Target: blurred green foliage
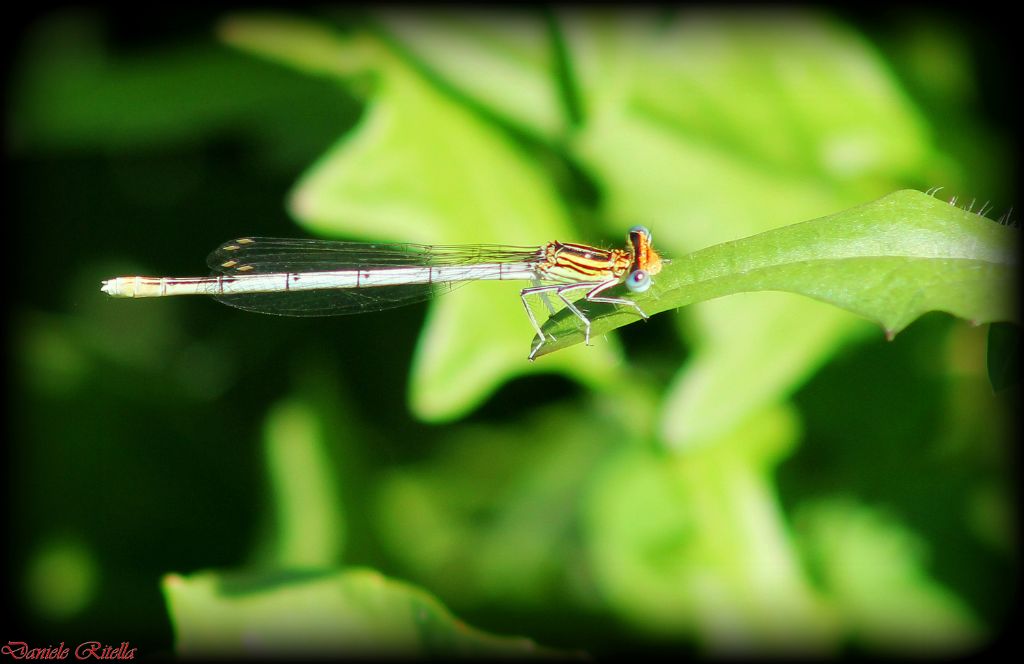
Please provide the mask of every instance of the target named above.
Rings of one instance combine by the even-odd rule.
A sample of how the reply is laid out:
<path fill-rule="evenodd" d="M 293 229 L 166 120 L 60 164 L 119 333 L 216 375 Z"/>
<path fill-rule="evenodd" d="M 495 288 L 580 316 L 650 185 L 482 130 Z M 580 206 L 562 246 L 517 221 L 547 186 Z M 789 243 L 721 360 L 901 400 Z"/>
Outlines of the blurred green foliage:
<path fill-rule="evenodd" d="M 528 11 L 193 15 L 163 26 L 78 9 L 45 14 L 27 27 L 17 47 L 8 123 L 17 245 L 13 287 L 9 561 L 4 573 L 18 623 L 5 637 L 39 642 L 130 641 L 144 650 L 234 654 L 291 651 L 524 654 L 538 643 L 566 652 L 662 647 L 702 652 L 956 654 L 988 643 L 1008 621 L 1015 556 L 1010 456 L 1013 332 L 988 354 L 999 393 L 987 381 L 986 330 L 942 314 L 927 314 L 889 342 L 879 328 L 835 307 L 789 293 L 743 293 L 693 305 L 528 363 L 530 328 L 510 284 L 473 284 L 429 306 L 353 318 L 297 320 L 255 316 L 202 301 L 111 302 L 98 292 L 99 280 L 118 274 L 194 274 L 204 253 L 229 237 L 311 235 L 440 243 L 487 242 L 533 245 L 557 238 L 619 245 L 625 228 L 642 222 L 669 257 L 835 213 L 903 189 L 945 185 L 944 195 L 1009 207 L 1013 167 L 1006 129 L 985 105 L 976 40 L 947 18 L 915 15 L 860 29 L 851 18 L 769 8 L 762 11 Z M 979 224 L 982 235 L 1010 242 L 1018 231 L 949 209 L 942 218 Z M 1001 295 L 986 291 L 957 311 Z"/>

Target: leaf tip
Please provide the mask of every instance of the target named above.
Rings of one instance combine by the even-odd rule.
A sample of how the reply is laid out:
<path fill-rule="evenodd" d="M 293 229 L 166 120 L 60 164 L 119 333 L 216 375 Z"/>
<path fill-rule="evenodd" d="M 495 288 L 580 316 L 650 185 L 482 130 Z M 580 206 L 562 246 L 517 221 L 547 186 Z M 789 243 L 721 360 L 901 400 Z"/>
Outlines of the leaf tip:
<path fill-rule="evenodd" d="M 247 41 L 264 27 L 266 22 L 265 17 L 261 17 L 254 14 L 246 14 L 240 13 L 226 16 L 217 22 L 214 29 L 216 37 L 226 44 L 238 47 L 244 46 Z"/>
<path fill-rule="evenodd" d="M 183 576 L 177 573 L 168 573 L 163 576 L 162 583 L 163 586 L 166 591 L 173 591 L 182 588 L 186 582 Z"/>
<path fill-rule="evenodd" d="M 314 197 L 310 192 L 308 187 L 300 186 L 294 189 L 288 199 L 288 206 L 290 214 L 294 217 L 300 219 L 308 219 L 314 214 L 315 208 Z"/>

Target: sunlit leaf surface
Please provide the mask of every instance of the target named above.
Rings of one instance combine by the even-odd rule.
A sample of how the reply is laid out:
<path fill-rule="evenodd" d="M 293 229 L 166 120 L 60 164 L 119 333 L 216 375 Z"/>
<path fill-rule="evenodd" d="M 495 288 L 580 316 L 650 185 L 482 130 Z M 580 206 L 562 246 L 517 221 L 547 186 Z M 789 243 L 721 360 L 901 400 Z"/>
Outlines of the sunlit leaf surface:
<path fill-rule="evenodd" d="M 1013 304 L 1016 230 L 918 192 L 902 191 L 848 211 L 711 247 L 674 260 L 663 269 L 654 287 L 634 298 L 648 314 L 742 291 L 779 290 L 802 294 L 846 309 L 878 323 L 891 337 L 926 311 L 944 311 L 978 324 L 1015 318 Z M 545 326 L 558 338 L 540 352 L 549 352 L 582 340 L 579 319 L 562 311 Z M 592 335 L 632 322 L 636 317 L 624 312 L 601 310 L 594 306 L 584 309 L 593 322 Z"/>

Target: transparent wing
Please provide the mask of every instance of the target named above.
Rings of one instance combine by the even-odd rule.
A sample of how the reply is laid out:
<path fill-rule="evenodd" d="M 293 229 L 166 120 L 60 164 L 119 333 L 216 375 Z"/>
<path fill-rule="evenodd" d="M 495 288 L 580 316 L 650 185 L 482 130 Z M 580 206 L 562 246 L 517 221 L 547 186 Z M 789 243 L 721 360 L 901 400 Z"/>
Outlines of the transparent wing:
<path fill-rule="evenodd" d="M 226 275 L 317 272 L 343 270 L 427 266 L 459 266 L 493 263 L 522 263 L 538 260 L 540 249 L 494 245 L 424 245 L 404 243 L 366 243 L 302 239 L 240 238 L 223 244 L 208 256 L 207 261 L 215 276 Z M 292 316 L 321 316 L 351 314 L 383 310 L 426 300 L 452 289 L 465 282 L 395 285 L 378 287 L 222 295 L 213 296 L 220 302 L 241 309 L 263 313 Z"/>

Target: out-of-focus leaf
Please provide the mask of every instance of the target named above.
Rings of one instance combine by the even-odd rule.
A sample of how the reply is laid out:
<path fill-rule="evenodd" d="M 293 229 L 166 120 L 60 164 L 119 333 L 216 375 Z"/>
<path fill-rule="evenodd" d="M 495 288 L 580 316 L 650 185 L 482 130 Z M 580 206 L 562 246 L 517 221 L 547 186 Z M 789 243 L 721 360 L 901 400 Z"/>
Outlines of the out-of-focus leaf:
<path fill-rule="evenodd" d="M 902 177 L 916 173 L 930 153 L 925 126 L 875 52 L 853 32 L 820 16 L 801 11 L 721 12 L 700 10 L 681 11 L 669 22 L 652 13 L 564 12 L 562 23 L 585 109 L 590 131 L 602 131 L 608 115 L 635 114 L 650 124 L 663 126 L 695 148 L 693 156 L 708 168 L 703 171 L 673 173 L 679 179 L 696 176 L 693 181 L 680 183 L 681 204 L 721 197 L 722 187 L 730 186 L 724 175 L 737 176 L 731 187 L 742 186 L 744 170 L 748 177 L 765 170 L 764 179 L 813 177 L 833 179 L 835 185 L 851 186 L 856 178 Z M 595 166 L 607 167 L 610 154 L 590 152 Z M 749 229 L 764 228 L 759 219 L 746 219 Z"/>
<path fill-rule="evenodd" d="M 804 442 L 776 473 L 782 497 L 795 509 L 824 497 L 855 496 L 869 506 L 882 506 L 932 547 L 928 560 L 938 579 L 972 607 L 987 607 L 989 625 L 1001 622 L 1009 606 L 1004 583 L 1015 562 L 1004 554 L 1013 548 L 1012 501 L 1006 488 L 1014 472 L 1005 461 L 1013 452 L 1010 430 L 1016 404 L 993 395 L 984 374 L 984 339 L 986 330 L 965 325 L 946 315 L 926 315 L 890 343 L 879 337 L 843 351 L 794 396 L 805 426 Z"/>
<path fill-rule="evenodd" d="M 268 468 L 274 494 L 275 520 L 275 540 L 271 560 L 266 563 L 273 567 L 296 568 L 326 568 L 339 563 L 344 543 L 345 520 L 321 425 L 314 411 L 304 403 L 296 401 L 279 404 L 267 417 L 265 440 Z"/>
<path fill-rule="evenodd" d="M 926 311 L 944 311 L 976 323 L 1016 319 L 1013 301 L 1017 231 L 919 192 L 906 190 L 843 212 L 704 249 L 666 264 L 648 292 L 633 297 L 648 314 L 742 291 L 779 290 L 802 294 L 840 307 L 879 323 L 891 337 Z M 560 312 L 544 324 L 557 338 L 540 350 L 540 355 L 582 340 L 582 324 L 568 312 Z M 635 321 L 636 315 L 582 306 L 593 322 L 592 335 Z"/>
<path fill-rule="evenodd" d="M 972 46 L 970 33 L 963 30 L 960 23 L 930 13 L 902 23 L 902 30 L 884 36 L 872 35 L 883 47 L 891 67 L 907 93 L 912 96 L 928 119 L 933 137 L 940 137 L 940 146 L 946 158 L 935 161 L 927 181 L 931 185 L 941 185 L 964 196 L 990 202 L 1001 207 L 1014 199 L 1017 191 L 1015 169 L 1007 166 L 1016 158 L 1017 146 L 1014 141 L 1008 141 L 1000 128 L 999 112 L 978 114 L 979 107 L 997 108 L 1004 105 L 1010 86 L 987 87 L 984 82 L 998 75 L 992 68 L 1001 66 L 994 54 L 984 55 L 985 50 Z"/>
<path fill-rule="evenodd" d="M 373 56 L 369 51 L 374 47 L 371 40 L 361 39 L 358 33 L 352 37 L 345 36 L 321 23 L 280 13 L 269 13 L 263 14 L 250 13 L 230 16 L 223 20 L 219 26 L 219 37 L 231 45 L 304 72 L 334 78 L 351 76 L 364 72 Z"/>
<path fill-rule="evenodd" d="M 728 314 L 739 308 L 747 309 L 741 320 L 764 316 L 756 341 L 751 338 L 751 329 L 740 326 L 720 328 L 720 334 L 698 347 L 680 370 L 665 395 L 661 424 L 661 437 L 667 445 L 677 450 L 721 440 L 724 433 L 734 426 L 737 415 L 782 398 L 832 356 L 837 346 L 853 338 L 874 332 L 874 328 L 863 321 L 858 322 L 853 315 L 789 293 L 777 292 L 740 293 L 732 297 L 729 306 L 713 309 L 715 313 Z M 774 349 L 765 355 L 765 347 Z"/>
<path fill-rule="evenodd" d="M 380 484 L 376 522 L 382 543 L 417 581 L 440 592 L 453 606 L 501 605 L 535 609 L 553 595 L 565 603 L 576 599 L 566 589 L 578 579 L 576 565 L 565 563 L 582 554 L 574 536 L 580 499 L 596 466 L 628 435 L 603 416 L 581 417 L 579 408 L 562 408 L 531 418 L 516 427 L 471 427 L 455 435 L 429 459 L 415 466 L 393 469 Z"/>
<path fill-rule="evenodd" d="M 475 242 L 532 245 L 570 236 L 566 213 L 545 173 L 496 128 L 442 93 L 383 44 L 363 35 L 358 55 L 377 76 L 366 114 L 355 131 L 332 148 L 300 181 L 291 199 L 291 210 L 304 226 L 317 233 L 432 243 Z M 558 370 L 595 385 L 608 380 L 615 353 L 607 346 L 587 351 L 585 363 L 576 357 L 535 366 L 525 361 L 530 327 L 513 284 L 475 284 L 438 301 L 429 318 L 414 363 L 410 397 L 413 409 L 426 420 L 454 419 L 470 410 L 511 376 L 525 373 Z M 246 32 L 244 17 L 236 17 L 231 35 L 246 34 L 245 47 L 277 54 L 299 51 L 298 63 L 309 68 L 302 46 L 288 47 L 286 42 L 305 33 L 289 23 L 280 35 L 260 20 L 257 31 Z"/>
<path fill-rule="evenodd" d="M 729 440 L 679 456 L 659 454 L 633 447 L 608 461 L 587 504 L 587 533 L 595 577 L 609 608 L 643 631 L 677 638 L 690 634 L 707 649 L 723 652 L 827 653 L 836 650 L 838 627 L 833 610 L 812 589 L 788 536 L 770 479 L 775 465 L 794 443 L 799 427 L 792 410 L 780 407 L 758 413 L 729 435 Z"/>
<path fill-rule="evenodd" d="M 976 619 L 960 600 L 929 577 L 923 568 L 922 543 L 894 521 L 864 506 L 844 501 L 834 501 L 805 506 L 797 517 L 802 539 L 828 593 L 832 596 L 848 632 L 856 639 L 879 651 L 904 655 L 952 656 L 979 646 L 983 635 Z"/>
<path fill-rule="evenodd" d="M 532 133 L 551 139 L 562 134 L 566 127 L 566 117 L 560 101 L 554 49 L 551 33 L 542 14 L 520 10 L 460 12 L 403 9 L 374 12 L 374 17 L 403 48 L 407 49 L 433 73 L 458 90 L 503 118 Z"/>
<path fill-rule="evenodd" d="M 168 575 L 163 579 L 163 589 L 175 631 L 177 655 L 186 657 L 205 656 L 231 657 L 314 656 L 349 657 L 371 656 L 414 657 L 499 656 L 519 657 L 554 654 L 525 639 L 493 636 L 472 628 L 454 618 L 436 598 L 420 589 L 385 577 L 375 571 L 358 569 L 349 571 L 255 577 L 231 577 L 209 572 L 190 576 Z"/>

